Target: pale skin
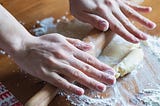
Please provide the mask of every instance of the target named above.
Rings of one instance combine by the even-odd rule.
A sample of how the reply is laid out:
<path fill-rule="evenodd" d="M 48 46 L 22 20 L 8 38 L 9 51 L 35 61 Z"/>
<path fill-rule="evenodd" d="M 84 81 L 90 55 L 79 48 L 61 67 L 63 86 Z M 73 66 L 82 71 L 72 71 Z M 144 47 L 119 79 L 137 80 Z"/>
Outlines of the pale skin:
<path fill-rule="evenodd" d="M 103 31 L 105 31 L 109 28 L 114 32 L 118 34 L 122 37 L 128 41 L 133 43 L 137 43 L 141 40 L 146 40 L 147 38 L 147 34 L 146 34 L 134 26 L 128 18 L 130 18 L 137 21 L 143 25 L 150 29 L 154 29 L 156 26 L 156 24 L 138 13 L 139 12 L 141 12 L 146 13 L 151 12 L 152 8 L 150 7 L 140 6 L 136 4 L 134 4 L 126 0 L 70 0 L 70 6 L 71 12 L 75 17 L 84 22 L 86 22 Z"/>
<path fill-rule="evenodd" d="M 0 48 L 4 49 L 15 61 L 22 69 L 30 74 L 43 80 L 61 89 L 80 95 L 84 94 L 84 89 L 80 87 L 69 82 L 69 80 L 73 80 L 78 82 L 92 89 L 102 92 L 106 89 L 106 85 L 111 85 L 115 83 L 115 71 L 110 67 L 87 53 L 85 52 L 91 48 L 91 46 L 79 40 L 65 37 L 57 33 L 49 34 L 39 37 L 34 37 L 20 24 L 17 21 L 6 9 L 0 6 Z M 104 31 L 110 28 L 112 31 L 117 33 L 125 39 L 131 42 L 136 43 L 140 40 L 146 40 L 146 34 L 138 29 L 129 21 L 127 17 L 129 13 L 129 8 L 132 13 L 131 18 L 134 18 L 142 24 L 151 29 L 155 28 L 155 24 L 135 11 L 148 12 L 152 11 L 150 7 L 143 7 L 135 5 L 129 4 L 122 0 L 70 0 L 70 5 L 72 14 L 77 18 L 82 21 L 89 23 L 98 29 Z"/>

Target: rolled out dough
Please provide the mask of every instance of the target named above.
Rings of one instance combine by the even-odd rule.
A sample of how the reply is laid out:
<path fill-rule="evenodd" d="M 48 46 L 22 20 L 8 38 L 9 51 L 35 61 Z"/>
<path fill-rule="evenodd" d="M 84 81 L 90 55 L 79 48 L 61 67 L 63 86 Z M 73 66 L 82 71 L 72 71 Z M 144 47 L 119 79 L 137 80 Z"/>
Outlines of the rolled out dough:
<path fill-rule="evenodd" d="M 138 48 L 133 50 L 127 55 L 127 56 L 123 58 L 121 62 L 113 67 L 119 74 L 120 72 L 120 75 L 116 76 L 118 79 L 119 76 L 122 77 L 127 74 L 129 73 L 136 68 L 143 59 L 144 55 L 143 50 Z"/>
<path fill-rule="evenodd" d="M 141 49 L 139 44 L 133 44 L 128 42 L 124 40 L 120 37 L 119 36 L 115 36 L 115 37 L 110 43 L 103 51 L 100 57 L 99 58 L 101 61 L 109 65 L 115 69 L 117 71 L 116 78 L 122 77 L 127 74 L 129 73 L 137 67 L 143 59 L 144 55 L 143 50 Z"/>

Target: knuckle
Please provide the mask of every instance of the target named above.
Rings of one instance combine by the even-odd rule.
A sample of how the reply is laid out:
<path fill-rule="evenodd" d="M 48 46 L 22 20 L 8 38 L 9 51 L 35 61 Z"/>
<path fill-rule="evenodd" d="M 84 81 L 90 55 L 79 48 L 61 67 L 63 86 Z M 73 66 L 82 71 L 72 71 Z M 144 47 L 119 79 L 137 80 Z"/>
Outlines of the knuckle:
<path fill-rule="evenodd" d="M 63 70 L 64 70 L 71 74 L 70 78 L 71 76 L 72 78 L 77 80 L 78 78 L 78 80 L 82 79 L 83 76 L 82 75 L 79 71 L 70 69 L 69 67 L 64 67 Z"/>
<path fill-rule="evenodd" d="M 101 6 L 97 6 L 95 10 L 96 11 L 100 13 L 104 13 L 105 12 L 103 7 Z"/>
<path fill-rule="evenodd" d="M 125 27 L 129 28 L 133 28 L 133 26 L 129 20 L 127 19 L 124 20 L 125 26 Z"/>
<path fill-rule="evenodd" d="M 73 89 L 72 85 L 70 84 L 66 84 L 65 87 L 65 89 L 69 90 L 67 91 L 72 91 Z"/>
<path fill-rule="evenodd" d="M 95 58 L 91 57 L 93 56 L 88 56 L 86 60 L 88 62 L 86 63 L 91 63 L 95 62 Z"/>
<path fill-rule="evenodd" d="M 113 0 L 106 0 L 105 3 L 107 6 L 112 7 L 113 5 Z"/>
<path fill-rule="evenodd" d="M 85 65 L 84 67 L 83 65 L 83 70 L 85 71 L 89 71 L 90 70 L 90 66 L 89 65 Z"/>
<path fill-rule="evenodd" d="M 58 88 L 65 89 L 66 89 L 67 85 L 66 83 L 65 85 L 63 81 L 59 79 L 60 80 L 54 83 L 56 87 L 57 86 Z"/>
<path fill-rule="evenodd" d="M 96 85 L 97 83 L 93 80 L 89 80 L 88 84 L 90 88 L 96 89 Z"/>
<path fill-rule="evenodd" d="M 64 74 L 65 71 L 70 74 L 71 72 L 72 74 L 72 69 L 71 71 L 70 67 L 66 66 L 61 67 L 61 70 L 64 70 L 62 71 Z"/>
<path fill-rule="evenodd" d="M 119 29 L 124 27 L 120 24 L 116 24 L 112 26 L 112 29 L 115 31 L 119 31 L 121 30 Z"/>
<path fill-rule="evenodd" d="M 81 78 L 81 76 L 79 72 L 77 71 L 73 71 L 73 76 L 74 74 L 75 78 Z"/>
<path fill-rule="evenodd" d="M 119 29 L 117 25 L 113 25 L 112 28 L 114 30 L 115 30 Z"/>
<path fill-rule="evenodd" d="M 105 81 L 106 77 L 106 75 L 105 74 L 101 72 L 97 72 L 95 75 L 96 80 L 101 81 Z"/>
<path fill-rule="evenodd" d="M 103 75 L 102 74 L 101 79 L 104 79 L 102 80 L 109 84 L 112 82 L 111 76 L 107 75 Z"/>
<path fill-rule="evenodd" d="M 97 74 L 97 78 L 98 80 L 102 80 L 106 77 L 101 73 L 98 73 L 100 74 Z"/>
<path fill-rule="evenodd" d="M 70 51 L 71 53 L 73 49 L 74 48 L 72 48 L 66 43 L 62 43 L 64 44 L 60 44 L 62 50 L 63 48 L 64 51 L 60 51 L 60 52 L 65 53 L 65 51 Z"/>
<path fill-rule="evenodd" d="M 135 11 L 132 9 L 128 9 L 128 14 L 127 15 L 128 17 L 132 17 L 132 16 L 136 15 Z"/>

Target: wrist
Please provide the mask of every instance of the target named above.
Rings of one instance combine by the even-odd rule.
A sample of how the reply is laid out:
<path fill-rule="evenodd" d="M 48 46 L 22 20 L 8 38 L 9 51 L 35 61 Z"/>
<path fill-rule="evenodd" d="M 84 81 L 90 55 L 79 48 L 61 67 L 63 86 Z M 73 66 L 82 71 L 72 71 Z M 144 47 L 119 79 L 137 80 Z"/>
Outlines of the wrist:
<path fill-rule="evenodd" d="M 31 34 L 27 32 L 27 34 L 18 36 L 14 39 L 12 41 L 14 42 L 9 42 L 8 47 L 5 47 L 4 50 L 10 55 L 12 56 L 10 57 L 14 57 L 12 58 L 17 57 L 17 55 L 21 54 L 19 53 L 24 53 L 24 51 L 25 51 L 27 46 L 35 37 L 31 35 Z"/>
<path fill-rule="evenodd" d="M 25 49 L 25 46 L 23 46 L 33 38 L 33 37 L 13 16 L 2 6 L 0 4 L 0 48 L 6 51 L 8 55 L 14 56 L 17 52 L 22 50 Z"/>

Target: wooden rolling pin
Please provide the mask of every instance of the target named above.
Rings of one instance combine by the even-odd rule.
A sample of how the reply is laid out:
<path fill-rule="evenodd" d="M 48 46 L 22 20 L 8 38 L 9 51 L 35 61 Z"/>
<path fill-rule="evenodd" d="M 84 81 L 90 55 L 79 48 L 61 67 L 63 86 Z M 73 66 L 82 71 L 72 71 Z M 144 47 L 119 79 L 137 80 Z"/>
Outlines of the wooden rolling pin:
<path fill-rule="evenodd" d="M 93 47 L 94 46 L 90 51 L 87 52 L 90 54 L 97 57 L 101 52 L 108 43 L 109 45 L 109 43 L 112 39 L 114 35 L 111 31 L 103 32 L 101 32 L 95 29 L 93 29 L 89 34 L 88 36 L 83 39 L 84 42 L 91 43 L 89 42 L 93 43 Z M 49 84 L 46 84 L 44 88 L 43 88 L 38 92 L 31 98 L 26 102 L 25 106 L 48 106 L 50 102 L 51 102 L 58 92 L 58 88 L 55 87 Z"/>

